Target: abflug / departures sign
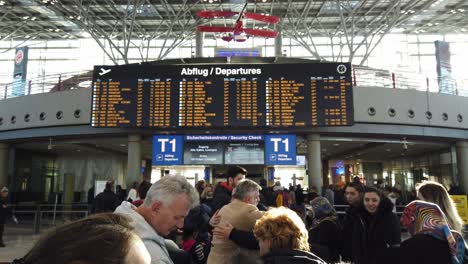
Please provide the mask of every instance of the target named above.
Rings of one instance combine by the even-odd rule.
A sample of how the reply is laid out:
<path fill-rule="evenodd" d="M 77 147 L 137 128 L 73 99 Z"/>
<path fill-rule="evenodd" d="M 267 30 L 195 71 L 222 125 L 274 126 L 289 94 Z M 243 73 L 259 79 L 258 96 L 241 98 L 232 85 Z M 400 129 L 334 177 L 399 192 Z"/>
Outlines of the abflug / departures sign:
<path fill-rule="evenodd" d="M 193 67 L 194 68 L 188 67 L 183 67 L 180 74 L 182 76 L 197 76 L 202 75 L 200 76 L 206 77 L 214 75 L 220 75 L 228 77 L 234 75 L 259 75 L 263 72 L 261 68 L 243 68 L 229 69 L 218 67 L 203 68 Z"/>
<path fill-rule="evenodd" d="M 98 66 L 94 68 L 91 124 L 95 127 L 116 127 L 185 128 L 220 128 L 239 127 L 250 128 L 293 127 L 348 126 L 353 125 L 351 64 L 347 63 L 301 63 L 303 64 L 205 65 L 146 65 Z"/>

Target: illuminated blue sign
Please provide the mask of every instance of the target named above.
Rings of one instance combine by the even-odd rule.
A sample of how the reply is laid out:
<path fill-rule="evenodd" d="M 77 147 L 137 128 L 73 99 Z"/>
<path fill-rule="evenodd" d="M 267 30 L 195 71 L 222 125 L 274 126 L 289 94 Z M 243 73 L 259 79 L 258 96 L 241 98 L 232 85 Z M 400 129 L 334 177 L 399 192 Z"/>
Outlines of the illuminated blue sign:
<path fill-rule="evenodd" d="M 183 136 L 172 136 L 155 135 L 153 138 L 152 165 L 183 165 Z"/>
<path fill-rule="evenodd" d="M 265 138 L 265 152 L 266 160 L 265 165 L 296 165 L 296 135 L 266 135 Z"/>

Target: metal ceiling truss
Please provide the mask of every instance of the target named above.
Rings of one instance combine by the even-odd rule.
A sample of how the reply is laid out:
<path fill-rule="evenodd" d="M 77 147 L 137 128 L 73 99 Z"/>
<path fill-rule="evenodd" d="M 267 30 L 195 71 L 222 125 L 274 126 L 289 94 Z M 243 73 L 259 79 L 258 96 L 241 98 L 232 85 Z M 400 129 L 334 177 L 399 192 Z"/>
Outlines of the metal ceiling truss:
<path fill-rule="evenodd" d="M 197 25 L 230 26 L 234 23 L 228 18 L 207 19 L 196 18 L 196 12 L 202 10 L 230 10 L 237 5 L 242 4 L 242 0 L 235 2 L 222 0 L 212 3 L 202 0 L 7 0 L 0 8 L 0 40 L 19 40 L 24 42 L 35 39 L 73 39 L 86 37 L 87 32 L 115 64 L 129 63 L 129 56 L 132 50 L 138 50 L 140 61 L 163 59 L 172 51 L 187 41 L 194 40 Z M 275 0 L 243 0 L 249 2 L 248 11 L 279 16 L 282 21 L 276 26 L 250 20 L 245 21 L 247 27 L 256 28 L 268 27 L 281 30 L 283 36 L 291 38 L 302 46 L 316 59 L 324 59 L 317 42 L 318 37 L 329 39 L 329 44 L 332 49 L 332 61 L 350 60 L 362 66 L 385 35 L 397 28 L 402 33 L 444 33 L 466 31 L 468 27 L 468 4 L 466 0 Z M 217 34 L 205 34 L 207 38 L 219 38 Z"/>

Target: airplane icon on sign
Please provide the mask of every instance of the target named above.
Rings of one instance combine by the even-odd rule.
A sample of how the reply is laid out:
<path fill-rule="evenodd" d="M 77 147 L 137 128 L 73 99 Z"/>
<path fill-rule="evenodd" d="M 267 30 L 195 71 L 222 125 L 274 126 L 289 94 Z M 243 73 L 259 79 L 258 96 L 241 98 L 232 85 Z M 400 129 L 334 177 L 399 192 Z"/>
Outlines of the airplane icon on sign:
<path fill-rule="evenodd" d="M 98 74 L 101 76 L 102 76 L 112 71 L 110 70 L 112 69 L 105 70 L 107 69 L 101 68 L 100 70 L 102 71 Z"/>

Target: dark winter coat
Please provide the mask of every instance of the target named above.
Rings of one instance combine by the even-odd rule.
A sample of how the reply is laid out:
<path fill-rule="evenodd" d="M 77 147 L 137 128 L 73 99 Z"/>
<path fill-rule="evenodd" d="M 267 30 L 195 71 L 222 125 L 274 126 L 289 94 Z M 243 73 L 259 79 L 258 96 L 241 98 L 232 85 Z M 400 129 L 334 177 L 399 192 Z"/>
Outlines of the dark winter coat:
<path fill-rule="evenodd" d="M 345 216 L 341 225 L 342 226 L 341 235 L 340 251 L 341 259 L 348 262 L 352 260 L 352 255 L 353 231 L 355 223 L 360 221 L 359 212 L 361 209 L 360 207 L 350 206 L 346 211 Z"/>
<path fill-rule="evenodd" d="M 251 231 L 246 231 L 240 230 L 233 228 L 229 236 L 230 241 L 231 240 L 239 246 L 248 249 L 254 250 L 258 250 L 259 248 L 258 240 L 255 237 L 253 232 Z"/>
<path fill-rule="evenodd" d="M 264 261 L 264 264 L 286 264 L 284 263 L 293 264 L 325 264 L 327 263 L 312 253 L 299 250 L 273 250 L 263 257 Z"/>
<path fill-rule="evenodd" d="M 452 264 L 450 250 L 447 242 L 435 238 L 429 235 L 421 234 L 416 234 L 416 235 L 404 241 L 399 248 L 391 248 L 386 250 L 385 254 L 378 259 L 378 264 L 394 264 L 392 263 L 407 264 L 421 263 L 428 264 Z"/>
<path fill-rule="evenodd" d="M 8 204 L 7 200 L 2 198 L 0 198 L 0 224 L 4 224 L 6 219 L 11 213 L 10 207 L 7 206 Z M 5 206 L 7 207 L 4 207 Z"/>
<path fill-rule="evenodd" d="M 318 226 L 310 230 L 309 231 L 309 244 L 312 252 L 320 257 L 328 263 L 335 263 L 339 261 L 339 254 L 338 250 L 340 246 L 340 233 L 341 229 L 339 223 L 335 221 L 331 220 L 326 220 L 321 222 Z"/>
<path fill-rule="evenodd" d="M 270 188 L 266 186 L 262 186 L 262 190 L 260 192 L 260 203 L 264 204 L 264 205 L 269 207 L 276 206 L 276 195 L 271 188 Z"/>
<path fill-rule="evenodd" d="M 393 206 L 392 202 L 387 197 L 381 200 L 377 213 L 372 215 L 366 211 L 364 207 L 361 208 L 358 217 L 359 221 L 355 221 L 354 223 L 352 239 L 352 258 L 355 264 L 372 264 L 376 263 L 376 258 L 382 254 L 390 246 L 401 244 L 401 232 L 399 220 L 396 215 L 392 212 Z"/>
<path fill-rule="evenodd" d="M 116 208 L 121 204 L 120 200 L 116 194 L 110 190 L 104 190 L 104 191 L 96 196 L 93 202 L 93 213 L 114 212 Z"/>
<path fill-rule="evenodd" d="M 216 187 L 213 194 L 212 208 L 213 212 L 215 212 L 220 209 L 225 205 L 229 203 L 230 203 L 231 199 L 232 190 L 227 189 L 226 184 L 227 183 L 220 182 Z"/>

